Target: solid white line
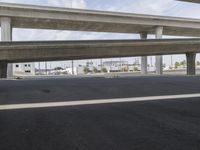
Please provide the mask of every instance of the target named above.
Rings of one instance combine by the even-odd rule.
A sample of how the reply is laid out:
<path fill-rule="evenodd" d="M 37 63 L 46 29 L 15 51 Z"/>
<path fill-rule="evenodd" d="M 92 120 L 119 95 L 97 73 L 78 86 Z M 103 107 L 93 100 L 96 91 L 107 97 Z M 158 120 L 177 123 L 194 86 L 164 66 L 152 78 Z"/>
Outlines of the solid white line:
<path fill-rule="evenodd" d="M 20 104 L 16 104 L 0 105 L 0 110 L 4 110 L 21 109 L 39 108 L 54 107 L 72 106 L 83 105 L 89 105 L 98 104 L 115 103 L 131 102 L 140 101 L 158 100 L 181 99 L 184 98 L 191 98 L 200 97 L 200 93 L 195 93 L 197 94 L 189 94 L 173 95 L 157 96 L 139 97 L 127 98 L 109 99 L 88 100 L 79 101 L 75 101 L 57 102 L 37 103 L 30 103 Z"/>

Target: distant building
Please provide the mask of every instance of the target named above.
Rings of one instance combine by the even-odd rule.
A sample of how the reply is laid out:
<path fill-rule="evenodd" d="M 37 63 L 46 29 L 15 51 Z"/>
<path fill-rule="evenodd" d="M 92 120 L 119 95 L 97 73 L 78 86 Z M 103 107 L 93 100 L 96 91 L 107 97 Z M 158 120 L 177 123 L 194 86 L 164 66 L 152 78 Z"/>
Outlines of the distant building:
<path fill-rule="evenodd" d="M 35 74 L 38 75 L 51 75 L 51 71 L 52 73 L 53 69 L 37 69 L 37 67 L 35 70 Z"/>
<path fill-rule="evenodd" d="M 72 67 L 74 68 L 70 67 L 65 69 L 66 70 L 68 74 L 73 75 L 77 75 L 77 71 L 76 67 Z"/>
<path fill-rule="evenodd" d="M 108 72 L 115 72 L 126 71 L 130 70 L 128 68 L 129 64 L 128 66 L 128 61 L 107 61 L 103 62 L 103 67 L 106 68 Z"/>
<path fill-rule="evenodd" d="M 14 76 L 23 75 L 35 75 L 35 64 L 33 63 L 16 63 L 18 64 L 13 64 L 13 74 Z"/>
<path fill-rule="evenodd" d="M 77 66 L 79 67 L 75 67 L 72 69 L 73 68 L 68 68 L 64 69 L 66 70 L 68 74 L 73 75 L 85 74 L 84 73 L 84 68 L 86 67 L 82 66 Z"/>
<path fill-rule="evenodd" d="M 141 70 L 141 66 L 138 64 L 129 64 L 128 67 L 129 72 L 140 71 Z"/>

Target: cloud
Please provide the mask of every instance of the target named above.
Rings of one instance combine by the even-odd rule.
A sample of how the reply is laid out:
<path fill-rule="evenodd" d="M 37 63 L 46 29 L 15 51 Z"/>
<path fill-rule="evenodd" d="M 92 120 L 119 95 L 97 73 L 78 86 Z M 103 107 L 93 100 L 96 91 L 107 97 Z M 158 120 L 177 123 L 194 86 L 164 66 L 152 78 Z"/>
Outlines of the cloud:
<path fill-rule="evenodd" d="M 0 0 L 0 2 L 13 3 L 23 3 L 23 0 Z"/>
<path fill-rule="evenodd" d="M 13 41 L 14 40 L 18 41 L 23 40 L 66 40 L 72 37 L 72 39 L 77 39 L 81 36 L 77 34 L 79 33 L 78 32 L 68 31 L 62 31 L 48 30 L 44 30 L 26 29 L 15 29 L 13 33 L 14 35 Z M 67 7 L 80 8 L 84 9 L 86 6 L 86 4 L 84 0 L 47 0 L 46 3 L 41 3 L 43 4 L 56 7 Z M 8 2 L 19 2 L 19 3 L 23 1 L 24 0 L 11 0 Z"/>
<path fill-rule="evenodd" d="M 124 1 L 118 0 L 108 0 L 110 1 L 102 0 L 96 0 L 96 1 L 89 5 L 90 9 L 93 9 L 110 11 L 127 12 L 145 14 L 163 14 L 171 9 L 177 3 L 174 3 L 174 0 L 136 0 L 122 0 Z"/>
<path fill-rule="evenodd" d="M 43 5 L 43 4 L 45 0 L 0 0 L 0 2 L 11 3 L 24 4 L 28 4 L 39 5 Z"/>
<path fill-rule="evenodd" d="M 62 7 L 77 8 L 82 9 L 86 8 L 86 4 L 85 0 L 48 0 L 47 3 L 48 5 L 53 6 Z"/>

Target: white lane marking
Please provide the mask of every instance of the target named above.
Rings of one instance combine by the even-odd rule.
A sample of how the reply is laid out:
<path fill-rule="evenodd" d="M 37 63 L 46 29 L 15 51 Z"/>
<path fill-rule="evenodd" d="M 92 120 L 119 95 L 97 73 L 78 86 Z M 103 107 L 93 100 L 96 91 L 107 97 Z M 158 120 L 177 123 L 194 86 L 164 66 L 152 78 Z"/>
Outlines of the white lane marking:
<path fill-rule="evenodd" d="M 200 93 L 195 93 L 197 94 L 189 94 L 173 95 L 157 96 L 139 97 L 127 98 L 109 99 L 105 99 L 89 100 L 75 101 L 57 102 L 38 103 L 30 103 L 20 104 L 16 104 L 0 105 L 0 110 L 4 110 L 21 109 L 40 108 L 53 107 L 73 106 L 82 105 L 88 105 L 99 104 L 116 103 L 130 102 L 141 101 L 158 100 L 165 100 L 174 99 L 191 98 L 195 98 L 200 97 Z"/>

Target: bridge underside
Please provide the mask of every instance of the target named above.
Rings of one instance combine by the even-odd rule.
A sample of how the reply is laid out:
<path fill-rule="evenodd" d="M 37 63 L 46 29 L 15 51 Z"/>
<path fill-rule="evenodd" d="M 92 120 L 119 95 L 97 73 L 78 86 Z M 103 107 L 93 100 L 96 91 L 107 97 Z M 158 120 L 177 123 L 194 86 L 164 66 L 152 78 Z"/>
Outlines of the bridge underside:
<path fill-rule="evenodd" d="M 123 57 L 139 56 L 156 55 L 179 54 L 187 53 L 188 54 L 194 54 L 192 55 L 188 55 L 188 63 L 190 67 L 195 67 L 193 62 L 195 61 L 195 57 L 192 56 L 196 53 L 200 52 L 200 39 L 156 39 L 152 40 L 94 40 L 72 41 L 46 41 L 14 42 L 0 42 L 0 62 L 2 62 L 1 67 L 2 70 L 5 70 L 5 63 L 26 62 L 48 61 L 63 60 L 91 59 L 98 58 Z M 191 72 L 195 69 L 189 69 L 187 74 L 195 74 Z M 2 72 L 2 77 L 4 76 Z"/>
<path fill-rule="evenodd" d="M 200 21 L 196 19 L 148 15 L 135 14 L 116 12 L 100 11 L 76 9 L 29 5 L 27 5 L 4 3 L 0 3 L 0 14 L 1 36 L 1 41 L 12 41 L 12 29 L 15 28 L 48 29 L 59 30 L 68 30 L 81 31 L 100 32 L 125 33 L 133 34 L 136 33 L 145 35 L 147 39 L 147 34 L 155 34 L 156 39 L 161 39 L 163 35 L 184 36 L 199 37 L 200 33 Z M 0 62 L 2 62 L 1 66 L 2 70 L 6 70 L 5 63 L 22 62 L 30 62 L 46 60 L 50 61 L 57 60 L 82 59 L 118 57 L 138 56 L 142 56 L 142 70 L 143 74 L 147 73 L 147 55 L 157 55 L 174 54 L 187 53 L 188 58 L 189 59 L 196 58 L 192 56 L 200 49 L 198 40 L 194 41 L 191 39 L 184 41 L 172 39 L 174 40 L 158 41 L 138 41 L 134 40 L 130 41 L 123 40 L 113 41 L 88 41 L 48 42 L 23 42 L 3 44 L 0 50 Z M 162 56 L 156 56 L 156 73 L 160 75 L 162 74 L 163 65 L 162 60 Z M 12 64 L 8 64 L 7 71 L 8 69 L 8 76 L 11 77 L 13 72 Z M 188 61 L 188 65 L 192 67 L 193 61 Z M 187 71 L 191 71 L 195 69 L 190 69 Z M 1 73 L 4 76 L 5 71 Z"/>
<path fill-rule="evenodd" d="M 180 1 L 191 2 L 196 3 L 200 3 L 200 0 L 178 0 Z"/>
<path fill-rule="evenodd" d="M 145 32 L 149 34 L 154 34 L 156 27 L 160 26 L 164 27 L 163 34 L 166 35 L 181 36 L 200 37 L 200 22 L 198 19 L 182 18 L 161 16 L 149 15 L 145 15 L 129 13 L 102 11 L 87 10 L 77 9 L 63 8 L 42 6 L 28 5 L 14 4 L 4 3 L 0 3 L 0 17 L 8 17 L 12 19 L 12 28 L 29 28 L 42 29 L 65 30 L 83 31 L 102 32 L 129 33 L 129 34 Z"/>

